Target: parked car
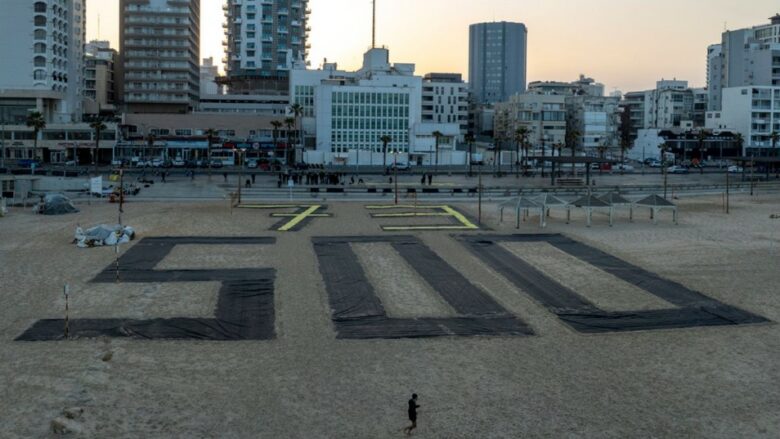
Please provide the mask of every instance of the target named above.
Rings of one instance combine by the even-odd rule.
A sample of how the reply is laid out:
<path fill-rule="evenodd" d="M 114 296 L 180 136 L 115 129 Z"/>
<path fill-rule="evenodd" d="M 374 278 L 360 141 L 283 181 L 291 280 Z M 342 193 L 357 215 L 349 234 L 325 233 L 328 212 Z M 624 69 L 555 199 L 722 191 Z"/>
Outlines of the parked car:
<path fill-rule="evenodd" d="M 678 165 L 674 165 L 667 168 L 667 172 L 671 174 L 685 174 L 689 173 L 689 169 L 687 167 Z"/>
<path fill-rule="evenodd" d="M 617 164 L 612 168 L 613 172 L 634 172 L 635 168 L 633 166 L 625 164 Z"/>
<path fill-rule="evenodd" d="M 729 166 L 727 170 L 728 173 L 743 173 L 744 169 L 742 167 L 734 165 L 730 166 Z"/>
<path fill-rule="evenodd" d="M 186 163 L 182 158 L 175 158 L 171 163 L 173 167 L 178 167 L 176 168 L 185 167 Z"/>
<path fill-rule="evenodd" d="M 223 166 L 223 162 L 220 160 L 216 160 L 212 159 L 210 165 L 211 168 L 222 168 Z"/>
<path fill-rule="evenodd" d="M 166 161 L 160 158 L 156 158 L 151 160 L 151 166 L 157 168 L 163 167 Z"/>
<path fill-rule="evenodd" d="M 251 159 L 247 161 L 247 168 L 251 169 L 255 169 L 258 168 L 258 161 L 254 159 Z"/>
<path fill-rule="evenodd" d="M 78 164 L 76 160 L 69 160 L 64 163 L 64 164 L 67 168 L 68 167 L 78 166 Z"/>
<path fill-rule="evenodd" d="M 650 167 L 653 168 L 661 168 L 662 166 L 661 162 L 657 160 L 651 160 L 645 163 Z"/>
<path fill-rule="evenodd" d="M 411 166 L 407 163 L 398 163 L 396 164 L 391 164 L 391 165 L 387 167 L 387 171 L 390 172 L 394 172 L 397 170 L 398 172 L 402 172 L 409 171 Z"/>

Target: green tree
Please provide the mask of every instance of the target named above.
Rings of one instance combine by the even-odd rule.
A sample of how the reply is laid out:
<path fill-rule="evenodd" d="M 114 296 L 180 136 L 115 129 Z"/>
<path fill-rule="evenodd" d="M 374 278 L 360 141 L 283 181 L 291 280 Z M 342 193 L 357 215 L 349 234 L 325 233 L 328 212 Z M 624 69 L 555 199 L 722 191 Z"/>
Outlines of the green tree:
<path fill-rule="evenodd" d="M 700 174 L 703 174 L 703 165 L 704 157 L 705 143 L 708 137 L 709 137 L 709 133 L 704 129 L 700 129 L 697 135 L 697 147 L 699 154 L 699 166 Z"/>
<path fill-rule="evenodd" d="M 621 165 L 625 162 L 625 153 L 633 147 L 633 139 L 632 137 L 633 123 L 630 116 L 630 113 L 627 108 L 624 108 L 620 115 L 620 123 L 619 128 L 620 142 L 619 142 L 621 157 Z M 622 165 L 620 171 L 621 175 L 625 172 Z"/>
<path fill-rule="evenodd" d="M 296 124 L 296 134 L 295 138 L 303 152 L 302 118 L 304 113 L 304 109 L 299 103 L 293 103 L 289 108 L 290 114 L 292 114 Z"/>
<path fill-rule="evenodd" d="M 28 114 L 26 121 L 26 126 L 32 128 L 34 133 L 34 141 L 33 156 L 33 160 L 38 160 L 38 140 L 39 134 L 42 130 L 46 128 L 46 122 L 43 116 L 40 112 L 35 111 Z"/>
<path fill-rule="evenodd" d="M 469 132 L 464 137 L 465 142 L 467 143 L 469 148 L 468 163 L 468 170 L 469 168 L 468 174 L 470 178 L 472 175 L 472 164 L 473 148 L 475 140 L 475 137 L 473 133 Z"/>
<path fill-rule="evenodd" d="M 205 132 L 207 139 L 207 156 L 208 176 L 210 182 L 212 175 L 212 150 L 214 141 L 218 133 L 212 128 L 208 128 Z"/>
<path fill-rule="evenodd" d="M 287 131 L 287 141 L 288 145 L 287 154 L 287 161 L 288 165 L 294 164 L 295 158 L 294 149 L 292 148 L 293 128 L 296 123 L 296 119 L 288 117 L 284 121 Z"/>
<path fill-rule="evenodd" d="M 740 133 L 736 133 L 734 137 L 734 141 L 736 144 L 739 151 L 737 155 L 742 156 L 744 155 L 744 144 L 745 140 L 743 135 Z"/>
<path fill-rule="evenodd" d="M 387 148 L 389 143 L 392 142 L 392 137 L 388 135 L 382 135 L 384 136 L 380 136 L 379 140 L 382 142 L 383 146 L 383 168 L 386 172 L 387 163 L 386 165 L 387 153 Z"/>
<path fill-rule="evenodd" d="M 437 130 L 432 133 L 435 139 L 435 171 L 438 171 L 439 158 L 439 154 L 440 140 L 444 135 L 444 134 Z"/>
<path fill-rule="evenodd" d="M 572 159 L 576 158 L 576 154 L 578 147 L 578 143 L 580 139 L 581 135 L 578 129 L 574 128 L 568 128 L 566 134 L 566 143 L 571 151 L 571 155 Z M 575 165 L 574 160 L 572 160 L 571 168 L 572 170 L 572 175 L 575 175 Z"/>
<path fill-rule="evenodd" d="M 520 151 L 522 148 L 523 154 L 522 160 L 516 160 L 516 168 L 520 163 L 524 171 L 527 167 L 527 163 L 528 139 L 529 132 L 528 127 L 522 126 L 516 129 L 514 138 L 516 145 L 517 150 L 516 154 L 519 159 L 520 155 Z M 519 177 L 519 169 L 516 169 L 516 177 Z"/>
<path fill-rule="evenodd" d="M 94 130 L 94 136 L 95 146 L 93 150 L 93 166 L 95 174 L 97 174 L 97 170 L 99 158 L 99 144 L 101 135 L 103 131 L 107 129 L 106 125 L 100 120 L 96 120 L 89 125 Z"/>

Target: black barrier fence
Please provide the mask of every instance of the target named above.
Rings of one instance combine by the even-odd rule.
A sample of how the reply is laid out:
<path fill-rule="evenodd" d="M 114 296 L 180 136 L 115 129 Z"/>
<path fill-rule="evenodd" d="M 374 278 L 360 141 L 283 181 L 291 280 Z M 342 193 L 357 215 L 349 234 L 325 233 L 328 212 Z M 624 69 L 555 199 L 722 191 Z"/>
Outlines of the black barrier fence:
<path fill-rule="evenodd" d="M 386 339 L 452 336 L 509 336 L 532 335 L 533 331 L 523 322 L 502 307 L 490 296 L 475 286 L 417 238 L 410 236 L 381 236 L 377 237 L 326 237 L 313 239 L 314 247 L 325 283 L 332 311 L 332 318 L 339 339 Z M 459 314 L 455 318 L 392 318 L 388 316 L 383 305 L 360 264 L 357 256 L 349 245 L 355 243 L 389 243 L 430 286 Z"/>
<path fill-rule="evenodd" d="M 72 319 L 69 323 L 69 333 L 71 338 L 124 337 L 147 339 L 210 340 L 217 341 L 254 340 L 267 340 L 275 338 L 274 321 L 274 292 L 275 270 L 269 268 L 247 269 L 183 270 L 155 270 L 156 266 L 178 245 L 269 245 L 275 243 L 275 238 L 265 237 L 182 237 L 178 238 L 147 238 L 137 243 L 119 259 L 119 278 L 121 283 L 218 282 L 222 283 L 215 312 L 213 318 L 197 318 L 179 317 L 142 320 L 132 319 Z M 18 341 L 46 341 L 63 339 L 65 320 L 61 319 L 48 319 L 39 321 L 18 337 Z M 94 278 L 90 283 L 115 283 L 117 278 L 116 266 L 112 264 Z M 182 291 L 182 300 L 186 299 L 186 291 Z"/>
<path fill-rule="evenodd" d="M 661 277 L 590 246 L 560 235 L 533 234 L 500 236 L 496 235 L 464 235 L 456 237 L 474 254 L 490 267 L 509 280 L 519 289 L 526 292 L 573 329 L 583 333 L 596 333 L 712 326 L 752 324 L 768 322 L 764 318 L 725 304 L 670 280 Z M 602 310 L 575 292 L 549 277 L 499 244 L 503 242 L 545 242 L 585 262 L 670 303 L 678 307 L 664 310 L 609 312 Z"/>

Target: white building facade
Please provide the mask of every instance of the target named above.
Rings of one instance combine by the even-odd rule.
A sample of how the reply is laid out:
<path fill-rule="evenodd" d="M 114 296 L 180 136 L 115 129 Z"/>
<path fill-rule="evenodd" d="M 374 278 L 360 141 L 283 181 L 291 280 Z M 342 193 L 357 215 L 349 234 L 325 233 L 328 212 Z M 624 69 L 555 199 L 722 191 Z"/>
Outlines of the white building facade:
<path fill-rule="evenodd" d="M 309 146 L 304 159 L 307 163 L 378 164 L 385 162 L 381 137 L 388 135 L 391 139 L 387 147 L 388 154 L 399 154 L 393 158 L 405 163 L 409 161 L 421 164 L 433 163 L 437 160 L 430 142 L 435 131 L 441 133 L 439 163 L 445 154 L 451 162 L 456 138 L 460 133 L 460 123 L 443 124 L 422 122 L 422 98 L 423 78 L 414 74 L 415 64 L 389 63 L 389 50 L 382 48 L 374 48 L 365 53 L 362 68 L 355 72 L 338 71 L 336 64 L 326 64 L 320 70 L 292 69 L 290 81 L 290 99 L 303 107 L 302 127 L 304 132 L 304 143 Z"/>
<path fill-rule="evenodd" d="M 86 9 L 85 0 L 30 0 L 3 2 L 0 18 L 0 61 L 0 119 L 8 123 L 21 123 L 31 111 L 40 111 L 48 123 L 63 123 L 80 122 L 83 113 L 84 65 L 84 47 L 86 35 Z"/>
<path fill-rule="evenodd" d="M 463 140 L 463 136 L 468 132 L 469 91 L 468 86 L 462 79 L 461 74 L 443 73 L 430 73 L 423 76 L 422 101 L 422 122 L 440 124 L 460 124 L 459 142 Z"/>
<path fill-rule="evenodd" d="M 777 155 L 780 151 L 776 148 L 772 148 L 772 142 L 771 137 L 773 132 L 780 133 L 780 87 L 762 86 L 753 87 L 731 87 L 723 90 L 723 110 L 707 112 L 707 128 L 714 130 L 734 130 L 740 133 L 744 139 L 743 148 L 745 154 L 768 155 Z"/>

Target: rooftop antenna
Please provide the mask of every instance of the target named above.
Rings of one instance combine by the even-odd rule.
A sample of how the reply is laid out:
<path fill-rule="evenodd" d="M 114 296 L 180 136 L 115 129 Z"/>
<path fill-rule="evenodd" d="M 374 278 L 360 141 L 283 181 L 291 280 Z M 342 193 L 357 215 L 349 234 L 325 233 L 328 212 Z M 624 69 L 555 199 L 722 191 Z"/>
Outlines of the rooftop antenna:
<path fill-rule="evenodd" d="M 100 40 L 100 14 L 98 14 L 97 21 L 97 39 Z"/>
<path fill-rule="evenodd" d="M 376 49 L 376 0 L 372 0 L 372 49 Z"/>

